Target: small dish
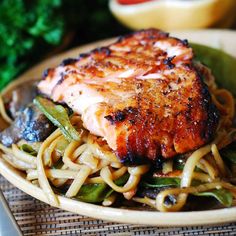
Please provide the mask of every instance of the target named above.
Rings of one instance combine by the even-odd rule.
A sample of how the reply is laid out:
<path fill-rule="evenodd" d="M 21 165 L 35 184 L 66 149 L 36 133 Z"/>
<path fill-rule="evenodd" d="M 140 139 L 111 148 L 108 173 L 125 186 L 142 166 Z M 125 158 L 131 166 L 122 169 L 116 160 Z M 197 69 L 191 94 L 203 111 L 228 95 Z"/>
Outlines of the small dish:
<path fill-rule="evenodd" d="M 125 25 L 133 29 L 140 29 L 150 27 L 154 27 L 167 30 L 190 29 L 216 27 L 230 27 L 235 18 L 236 2 L 235 0 L 197 0 L 199 1 L 191 0 L 160 0 L 144 1 L 143 3 L 135 4 L 121 4 L 116 0 L 110 0 L 109 5 L 111 11 L 118 20 Z"/>

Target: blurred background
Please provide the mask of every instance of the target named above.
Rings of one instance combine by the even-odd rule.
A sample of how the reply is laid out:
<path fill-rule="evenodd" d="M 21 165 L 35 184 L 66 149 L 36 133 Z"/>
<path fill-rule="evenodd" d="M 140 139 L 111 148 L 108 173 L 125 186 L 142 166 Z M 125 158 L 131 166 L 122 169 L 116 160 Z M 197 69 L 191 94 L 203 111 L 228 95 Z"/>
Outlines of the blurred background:
<path fill-rule="evenodd" d="M 0 0 L 0 89 L 25 70 L 41 60 L 55 54 L 74 47 L 101 39 L 108 38 L 127 33 L 133 30 L 151 27 L 154 27 L 169 31 L 176 30 L 214 28 L 235 28 L 236 6 L 236 0 L 85 0 Z"/>

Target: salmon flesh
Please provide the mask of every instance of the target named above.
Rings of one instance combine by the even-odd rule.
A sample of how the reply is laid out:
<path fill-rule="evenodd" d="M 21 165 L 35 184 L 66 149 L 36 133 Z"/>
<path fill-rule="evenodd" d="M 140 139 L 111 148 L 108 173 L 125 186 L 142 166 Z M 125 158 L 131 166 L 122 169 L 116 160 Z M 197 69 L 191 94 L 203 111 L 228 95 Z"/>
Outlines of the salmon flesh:
<path fill-rule="evenodd" d="M 145 160 L 157 161 L 164 158 L 171 158 L 177 155 L 192 151 L 211 141 L 215 134 L 219 119 L 218 111 L 212 102 L 210 93 L 199 72 L 193 62 L 193 52 L 187 41 L 171 37 L 167 33 L 153 29 L 149 29 L 136 32 L 120 38 L 114 43 L 108 46 L 95 49 L 88 53 L 82 54 L 77 58 L 64 60 L 58 67 L 48 69 L 38 85 L 39 91 L 56 102 L 66 104 L 76 113 L 80 114 L 85 128 L 95 135 L 103 137 L 122 162 L 130 165 L 141 163 Z"/>

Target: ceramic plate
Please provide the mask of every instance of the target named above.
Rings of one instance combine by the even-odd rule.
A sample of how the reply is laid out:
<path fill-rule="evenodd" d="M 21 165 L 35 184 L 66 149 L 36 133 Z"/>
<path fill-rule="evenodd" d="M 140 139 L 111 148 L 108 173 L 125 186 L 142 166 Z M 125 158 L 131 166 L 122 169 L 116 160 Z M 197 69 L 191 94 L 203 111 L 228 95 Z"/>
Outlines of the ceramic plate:
<path fill-rule="evenodd" d="M 65 210 L 95 218 L 118 222 L 148 225 L 165 226 L 182 226 L 205 225 L 232 222 L 236 220 L 236 207 L 214 210 L 187 212 L 163 213 L 155 211 L 133 210 L 118 208 L 106 207 L 80 202 L 60 196 L 59 195 L 60 207 Z M 236 32 L 232 31 L 206 30 L 201 30 L 197 31 L 172 32 L 172 35 L 183 39 L 187 38 L 189 41 L 207 45 L 222 49 L 236 57 Z M 91 44 L 71 50 L 46 60 L 25 73 L 17 79 L 17 83 L 20 82 L 37 78 L 40 78 L 43 71 L 47 68 L 58 65 L 64 58 L 73 57 L 77 57 L 79 53 L 85 52 L 99 46 L 105 45 L 114 41 L 114 39 L 110 39 Z M 49 203 L 43 192 L 40 188 L 35 186 L 25 179 L 21 172 L 8 165 L 0 156 L 0 173 L 15 186 L 30 195 L 46 203 Z M 3 91 L 3 95 L 8 93 L 12 88 L 11 84 Z"/>

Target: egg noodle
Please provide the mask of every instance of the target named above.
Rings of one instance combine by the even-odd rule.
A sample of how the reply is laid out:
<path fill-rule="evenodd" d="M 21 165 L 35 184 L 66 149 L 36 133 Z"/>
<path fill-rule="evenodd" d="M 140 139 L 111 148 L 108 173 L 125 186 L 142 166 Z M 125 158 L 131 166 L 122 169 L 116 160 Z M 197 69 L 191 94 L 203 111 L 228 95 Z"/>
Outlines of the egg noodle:
<path fill-rule="evenodd" d="M 72 198 L 77 195 L 84 184 L 94 184 L 105 183 L 115 191 L 101 203 L 105 206 L 110 206 L 115 202 L 120 193 L 127 199 L 147 205 L 161 211 L 180 211 L 184 206 L 189 194 L 199 193 L 210 190 L 223 188 L 229 190 L 233 196 L 235 205 L 236 193 L 236 187 L 227 181 L 228 175 L 228 170 L 218 150 L 223 148 L 232 142 L 232 135 L 236 130 L 232 126 L 233 119 L 235 112 L 235 103 L 232 95 L 227 89 L 218 89 L 212 76 L 207 76 L 208 80 L 206 82 L 208 86 L 214 102 L 220 112 L 221 116 L 217 134 L 213 142 L 198 149 L 190 154 L 180 174 L 180 187 L 176 188 L 169 188 L 159 192 L 155 200 L 147 197 L 135 197 L 136 190 L 143 175 L 149 171 L 150 167 L 149 164 L 132 167 L 126 167 L 120 162 L 103 139 L 95 136 L 85 130 L 82 135 L 81 140 L 69 142 L 64 136 L 59 128 L 54 131 L 49 137 L 41 143 L 36 143 L 30 144 L 37 152 L 37 156 L 32 155 L 24 151 L 20 147 L 26 142 L 22 140 L 8 148 L 1 144 L 2 156 L 6 161 L 16 168 L 26 172 L 26 178 L 34 184 L 39 185 L 43 190 L 51 205 L 56 206 L 60 205 L 55 189 L 67 186 L 65 197 Z M 0 102 L 0 111 L 3 118 L 6 122 L 11 123 L 11 118 L 8 116 L 1 97 Z M 172 171 L 173 161 L 168 159 L 163 166 L 163 173 L 167 173 Z M 127 182 L 122 186 L 117 185 L 115 181 L 126 174 L 129 176 Z M 165 198 L 171 195 L 175 196 L 176 200 L 175 204 L 165 204 Z M 74 126 L 81 121 L 80 116 L 75 114 L 71 118 L 71 122 Z M 199 180 L 202 184 L 195 186 L 191 186 L 192 180 Z M 196 166 L 202 172 L 196 172 Z"/>

